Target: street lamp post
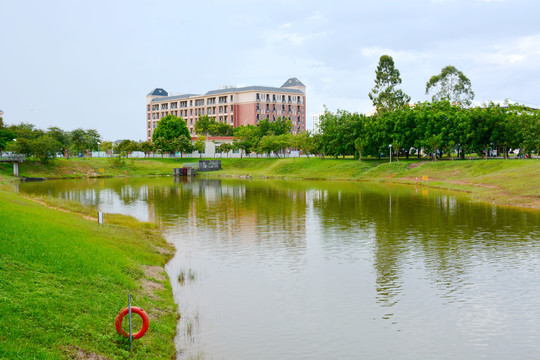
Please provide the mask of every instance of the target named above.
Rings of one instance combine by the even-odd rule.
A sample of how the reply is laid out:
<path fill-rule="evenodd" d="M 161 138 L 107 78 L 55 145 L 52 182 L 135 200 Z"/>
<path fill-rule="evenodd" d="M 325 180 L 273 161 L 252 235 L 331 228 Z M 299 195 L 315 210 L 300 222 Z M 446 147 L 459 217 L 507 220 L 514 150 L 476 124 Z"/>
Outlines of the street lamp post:
<path fill-rule="evenodd" d="M 392 156 L 392 144 L 389 144 L 389 148 L 390 162 L 391 164 Z"/>
<path fill-rule="evenodd" d="M 98 159 L 100 156 L 100 142 L 97 142 L 98 148 Z"/>

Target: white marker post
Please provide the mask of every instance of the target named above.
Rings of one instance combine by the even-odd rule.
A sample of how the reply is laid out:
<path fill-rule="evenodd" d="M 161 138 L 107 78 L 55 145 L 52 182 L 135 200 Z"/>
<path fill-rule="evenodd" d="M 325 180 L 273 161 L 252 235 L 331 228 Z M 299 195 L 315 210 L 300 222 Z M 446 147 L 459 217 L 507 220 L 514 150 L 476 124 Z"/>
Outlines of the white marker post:
<path fill-rule="evenodd" d="M 102 211 L 98 211 L 98 224 L 99 224 L 103 225 L 104 221 L 104 213 Z"/>
<path fill-rule="evenodd" d="M 131 295 L 128 295 L 128 299 L 129 317 L 129 331 L 130 345 L 132 351 L 132 325 L 131 308 Z"/>

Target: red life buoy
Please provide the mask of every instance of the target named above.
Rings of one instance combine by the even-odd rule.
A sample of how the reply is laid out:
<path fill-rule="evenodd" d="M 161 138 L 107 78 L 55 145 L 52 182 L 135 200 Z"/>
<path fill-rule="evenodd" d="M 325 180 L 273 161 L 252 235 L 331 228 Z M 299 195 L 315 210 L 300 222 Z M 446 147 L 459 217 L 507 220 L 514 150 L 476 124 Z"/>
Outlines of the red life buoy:
<path fill-rule="evenodd" d="M 141 317 L 143 322 L 142 327 L 138 332 L 132 335 L 133 339 L 138 339 L 145 335 L 149 327 L 149 319 L 147 315 L 144 310 L 138 307 L 131 307 L 131 312 L 137 314 Z M 125 308 L 120 311 L 116 318 L 115 325 L 116 323 L 116 328 L 119 334 L 125 337 L 129 337 L 129 333 L 125 332 L 122 326 L 122 322 L 125 315 L 129 313 L 129 308 Z"/>

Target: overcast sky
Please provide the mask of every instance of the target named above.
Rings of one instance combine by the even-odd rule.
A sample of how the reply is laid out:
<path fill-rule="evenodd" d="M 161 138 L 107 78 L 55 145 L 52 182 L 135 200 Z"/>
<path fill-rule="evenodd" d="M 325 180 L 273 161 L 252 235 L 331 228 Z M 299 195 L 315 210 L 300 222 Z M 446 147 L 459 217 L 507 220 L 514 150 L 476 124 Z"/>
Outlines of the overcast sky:
<path fill-rule="evenodd" d="M 257 85 L 280 87 L 289 77 L 296 77 L 307 86 L 307 127 L 311 128 L 312 115 L 323 111 L 323 104 L 333 111 L 339 108 L 353 112 L 368 112 L 372 107 L 368 94 L 374 83 L 375 71 L 380 55 L 392 55 L 403 80 L 401 88 L 415 101 L 426 101 L 425 83 L 445 65 L 454 65 L 470 79 L 478 101 L 513 99 L 522 103 L 540 105 L 540 2 L 536 0 L 427 0 L 301 1 L 297 0 L 245 1 L 52 1 L 0 0 L 0 107 L 8 124 L 28 122 L 44 129 L 55 125 L 66 130 L 95 128 L 108 140 L 145 138 L 145 95 L 158 86 L 172 93 L 204 93 L 224 85 L 246 86 Z"/>

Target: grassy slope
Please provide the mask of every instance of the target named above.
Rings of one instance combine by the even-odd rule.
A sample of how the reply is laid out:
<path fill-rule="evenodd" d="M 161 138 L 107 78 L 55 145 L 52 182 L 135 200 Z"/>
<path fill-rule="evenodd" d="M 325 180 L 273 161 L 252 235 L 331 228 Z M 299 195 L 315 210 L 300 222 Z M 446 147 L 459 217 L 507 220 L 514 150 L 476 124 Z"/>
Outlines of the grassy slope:
<path fill-rule="evenodd" d="M 223 164 L 224 170 L 214 174 L 263 176 L 296 179 L 356 180 L 392 182 L 415 184 L 415 178 L 419 177 L 419 185 L 470 192 L 476 200 L 493 202 L 502 205 L 522 206 L 540 208 L 540 188 L 536 185 L 540 180 L 540 161 L 534 160 L 476 160 L 436 161 L 420 161 L 414 159 L 389 162 L 369 159 L 361 162 L 350 159 L 309 159 L 266 159 L 230 160 L 224 159 Z M 428 182 L 422 184 L 422 175 L 428 176 Z"/>
<path fill-rule="evenodd" d="M 159 248 L 169 248 L 153 225 L 139 222 L 127 217 L 107 215 L 107 225 L 97 227 L 96 220 L 87 220 L 80 214 L 56 210 L 9 192 L 0 190 L 0 329 L 0 358 L 19 359 L 37 358 L 42 359 L 85 358 L 95 354 L 108 358 L 173 358 L 175 353 L 173 340 L 176 324 L 176 314 L 170 285 L 163 270 L 150 274 L 148 266 L 162 267 L 168 258 Z M 135 301 L 151 316 L 150 330 L 142 339 L 135 341 L 133 352 L 129 353 L 129 342 L 116 333 L 114 319 L 119 310 L 127 305 L 127 294 L 133 294 Z M 158 289 L 152 291 L 142 285 L 151 280 Z"/>

